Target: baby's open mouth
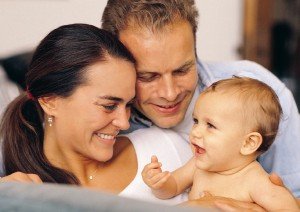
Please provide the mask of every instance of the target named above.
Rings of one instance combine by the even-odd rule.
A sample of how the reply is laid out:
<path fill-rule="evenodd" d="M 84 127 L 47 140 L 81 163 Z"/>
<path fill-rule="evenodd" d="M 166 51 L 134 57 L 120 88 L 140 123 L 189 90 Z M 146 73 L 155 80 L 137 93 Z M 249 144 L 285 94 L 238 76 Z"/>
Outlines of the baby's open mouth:
<path fill-rule="evenodd" d="M 205 149 L 197 145 L 193 144 L 194 148 L 195 148 L 195 152 L 197 155 L 199 154 L 203 154 L 207 151 Z"/>

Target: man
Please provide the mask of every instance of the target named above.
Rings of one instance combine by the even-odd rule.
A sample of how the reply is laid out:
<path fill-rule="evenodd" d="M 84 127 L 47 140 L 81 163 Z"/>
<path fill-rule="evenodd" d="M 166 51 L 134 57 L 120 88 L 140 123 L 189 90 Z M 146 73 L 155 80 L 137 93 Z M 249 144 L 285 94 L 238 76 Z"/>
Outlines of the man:
<path fill-rule="evenodd" d="M 280 100 L 283 110 L 283 114 L 278 135 L 270 150 L 260 157 L 259 161 L 266 171 L 279 174 L 285 184 L 293 193 L 296 197 L 300 197 L 300 156 L 297 152 L 300 148 L 300 118 L 298 110 L 292 95 L 282 82 L 267 70 L 255 63 L 247 61 L 243 61 L 223 63 L 204 63 L 197 58 L 195 46 L 198 14 L 193 0 L 139 0 L 108 0 L 102 19 L 102 27 L 116 35 L 134 55 L 137 61 L 136 67 L 137 71 L 137 96 L 131 118 L 131 130 L 150 126 L 154 124 L 162 128 L 170 128 L 181 134 L 188 142 L 188 134 L 192 124 L 191 115 L 195 100 L 201 91 L 215 81 L 234 76 L 245 76 L 255 78 L 268 84 L 274 89 Z"/>

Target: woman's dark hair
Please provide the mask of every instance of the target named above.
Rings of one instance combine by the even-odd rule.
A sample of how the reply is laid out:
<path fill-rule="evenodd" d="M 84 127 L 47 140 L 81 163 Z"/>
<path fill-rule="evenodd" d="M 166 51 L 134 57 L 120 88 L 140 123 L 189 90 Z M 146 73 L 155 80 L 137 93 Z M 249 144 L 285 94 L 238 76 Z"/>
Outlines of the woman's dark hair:
<path fill-rule="evenodd" d="M 41 42 L 38 46 L 33 56 L 26 78 L 27 93 L 22 94 L 9 104 L 4 114 L 0 127 L 0 134 L 3 140 L 2 147 L 5 171 L 7 175 L 18 171 L 26 173 L 33 173 L 39 175 L 43 182 L 75 184 L 79 184 L 79 180 L 71 173 L 50 164 L 45 155 L 43 150 L 44 128 L 43 130 L 44 112 L 36 99 L 47 96 L 54 96 L 67 97 L 71 95 L 77 87 L 86 83 L 85 74 L 87 67 L 99 61 L 105 61 L 109 57 L 119 58 L 134 63 L 135 61 L 132 55 L 118 39 L 108 32 L 91 25 L 83 24 L 73 24 L 59 27 L 48 34 Z"/>

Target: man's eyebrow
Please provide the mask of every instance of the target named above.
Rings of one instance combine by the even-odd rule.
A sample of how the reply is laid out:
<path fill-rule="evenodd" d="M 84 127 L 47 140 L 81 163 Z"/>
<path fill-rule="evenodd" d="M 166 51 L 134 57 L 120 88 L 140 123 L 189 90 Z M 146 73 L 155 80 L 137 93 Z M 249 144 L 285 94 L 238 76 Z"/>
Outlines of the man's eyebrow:
<path fill-rule="evenodd" d="M 140 70 L 137 69 L 137 74 L 144 74 L 153 73 L 157 73 L 157 71 L 145 70 L 146 69 Z"/>
<path fill-rule="evenodd" d="M 174 70 L 175 71 L 177 71 L 189 68 L 195 64 L 195 60 L 191 60 L 184 63 L 184 64 Z"/>
<path fill-rule="evenodd" d="M 195 64 L 195 60 L 191 60 L 184 63 L 184 64 L 177 68 L 172 71 L 178 71 L 189 68 Z M 145 70 L 138 70 L 138 74 L 142 74 L 153 73 L 158 73 L 157 71 Z"/>
<path fill-rule="evenodd" d="M 97 96 L 97 98 L 102 99 L 114 101 L 119 102 L 123 102 L 125 101 L 121 98 L 113 96 L 106 95 L 104 96 Z"/>

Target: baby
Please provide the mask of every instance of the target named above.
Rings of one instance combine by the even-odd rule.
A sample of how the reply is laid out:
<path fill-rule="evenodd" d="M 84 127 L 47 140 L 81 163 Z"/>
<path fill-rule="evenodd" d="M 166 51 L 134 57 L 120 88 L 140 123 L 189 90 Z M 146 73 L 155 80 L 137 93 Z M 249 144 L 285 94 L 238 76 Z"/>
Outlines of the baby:
<path fill-rule="evenodd" d="M 216 196 L 221 196 L 243 201 L 254 202 L 263 207 L 268 211 L 279 210 L 299 210 L 296 202 L 292 195 L 284 188 L 271 183 L 268 175 L 256 160 L 258 156 L 267 150 L 274 140 L 278 129 L 281 114 L 282 110 L 278 99 L 274 91 L 268 86 L 260 81 L 248 78 L 240 78 L 237 77 L 219 81 L 213 84 L 200 94 L 195 106 L 193 114 L 194 125 L 190 133 L 190 144 L 194 154 L 193 158 L 182 167 L 171 173 L 161 170 L 161 165 L 155 155 L 151 159 L 151 163 L 146 165 L 142 173 L 144 182 L 151 188 L 155 196 L 161 199 L 166 199 L 176 196 L 190 187 L 189 198 L 191 200 L 199 198 L 203 191 L 207 191 Z"/>

